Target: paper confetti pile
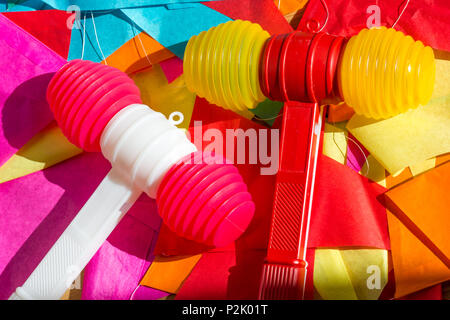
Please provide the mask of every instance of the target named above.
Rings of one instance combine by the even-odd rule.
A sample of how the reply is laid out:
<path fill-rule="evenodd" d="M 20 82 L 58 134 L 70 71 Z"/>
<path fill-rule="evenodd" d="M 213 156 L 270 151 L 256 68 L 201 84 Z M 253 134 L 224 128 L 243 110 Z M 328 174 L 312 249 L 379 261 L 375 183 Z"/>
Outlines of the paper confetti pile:
<path fill-rule="evenodd" d="M 53 74 L 69 60 L 82 59 L 107 64 L 127 73 L 140 89 L 143 102 L 168 117 L 175 111 L 184 116 L 178 127 L 195 136 L 194 123 L 201 121 L 203 131 L 214 129 L 223 134 L 229 129 L 280 130 L 281 120 L 278 114 L 283 104 L 267 100 L 250 112 L 237 114 L 210 104 L 187 89 L 183 75 L 183 54 L 187 41 L 194 35 L 224 22 L 239 19 L 258 23 L 271 34 L 291 32 L 293 28 L 285 17 L 302 13 L 297 30 L 307 31 L 311 21 L 327 21 L 322 31 L 337 35 L 352 36 L 366 26 L 366 9 L 372 1 L 341 0 L 328 3 L 328 16 L 320 1 L 236 0 L 209 1 L 179 0 L 99 1 L 27 0 L 23 1 L 0 1 L 0 121 L 0 299 L 7 299 L 27 278 L 90 196 L 111 167 L 101 154 L 84 152 L 70 143 L 57 126 L 46 100 L 46 89 Z M 432 98 L 428 104 L 386 120 L 375 120 L 356 115 L 344 104 L 327 106 L 322 137 L 322 153 L 319 157 L 310 226 L 307 259 L 309 263 L 306 293 L 306 299 L 442 299 L 442 288 L 450 278 L 450 115 L 450 67 L 449 26 L 450 6 L 444 1 L 434 1 L 434 6 L 411 1 L 395 28 L 436 49 L 436 82 Z M 268 241 L 276 176 L 260 174 L 261 164 L 237 164 L 256 206 L 255 215 L 248 230 L 231 246 L 212 249 L 176 236 L 161 221 L 155 201 L 142 195 L 84 269 L 82 279 L 65 297 L 91 299 L 256 299 Z M 390 27 L 396 19 L 401 1 L 380 3 L 383 14 L 381 24 Z"/>

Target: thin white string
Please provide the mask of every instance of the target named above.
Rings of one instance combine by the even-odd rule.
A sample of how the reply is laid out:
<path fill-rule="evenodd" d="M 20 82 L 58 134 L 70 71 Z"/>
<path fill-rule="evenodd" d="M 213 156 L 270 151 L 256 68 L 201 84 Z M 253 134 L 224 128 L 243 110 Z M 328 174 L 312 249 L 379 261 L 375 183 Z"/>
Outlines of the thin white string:
<path fill-rule="evenodd" d="M 346 138 L 354 143 L 358 148 L 363 156 L 365 160 L 365 164 L 367 165 L 367 169 L 365 175 L 367 177 L 370 171 L 370 167 L 368 159 L 365 154 L 361 147 L 359 145 L 355 140 L 351 138 L 347 136 Z"/>
<path fill-rule="evenodd" d="M 105 61 L 105 64 L 108 65 L 107 62 L 107 61 L 104 55 L 101 47 L 99 41 L 96 28 L 94 16 L 92 10 L 91 12 L 91 16 L 94 29 L 94 31 L 97 43 L 104 61 Z"/>
<path fill-rule="evenodd" d="M 140 36 L 140 33 L 138 33 L 137 36 L 140 42 L 146 58 L 150 65 L 154 65 L 153 64 L 150 59 L 149 56 L 146 51 L 145 46 L 144 46 Z"/>
<path fill-rule="evenodd" d="M 135 33 L 135 29 L 137 29 L 134 22 L 132 22 L 133 29 L 133 33 L 136 34 L 139 40 L 142 48 L 144 52 L 146 58 L 150 65 L 151 66 L 153 65 L 146 50 L 142 40 L 141 39 L 139 30 L 137 30 L 137 33 Z"/>
<path fill-rule="evenodd" d="M 348 136 L 348 135 L 349 134 L 345 135 L 346 140 L 349 140 L 355 144 L 360 151 L 363 156 L 365 160 L 365 165 L 366 163 L 367 167 L 365 175 L 367 177 L 370 171 L 370 167 L 368 159 L 359 144 L 353 139 Z M 332 135 L 334 143 L 344 157 L 345 157 L 345 153 L 340 149 L 339 145 L 335 139 L 335 131 L 333 131 L 333 135 Z M 335 126 L 335 124 L 333 121 L 332 125 Z M 354 165 L 356 164 L 351 163 Z"/>
<path fill-rule="evenodd" d="M 85 33 L 86 19 L 86 13 L 84 16 L 83 28 L 82 43 L 82 48 L 81 59 L 82 61 L 84 57 L 85 45 L 85 39 L 86 31 Z"/>
<path fill-rule="evenodd" d="M 277 116 L 269 118 L 259 118 L 257 115 L 255 116 L 257 120 L 261 120 L 264 121 L 269 120 L 273 120 L 278 118 L 282 116 L 282 112 L 280 112 Z"/>
<path fill-rule="evenodd" d="M 360 151 L 363 156 L 365 160 L 366 167 L 366 171 L 365 176 L 369 176 L 368 175 L 370 171 L 370 165 L 368 159 L 365 154 L 365 153 L 360 146 L 358 142 L 351 138 L 347 135 L 345 135 L 346 140 L 349 140 L 355 144 Z M 345 157 L 345 153 L 340 149 L 339 145 L 335 139 L 335 131 L 333 131 L 333 140 L 335 144 L 343 156 Z M 280 113 L 280 114 L 274 117 L 270 118 L 266 118 L 264 119 L 257 116 L 256 117 L 257 120 L 271 120 L 276 119 L 281 116 L 282 116 L 282 113 Z M 335 125 L 335 123 L 330 123 L 333 125 Z"/>
<path fill-rule="evenodd" d="M 134 296 L 136 292 L 140 286 L 140 285 L 139 283 L 133 291 L 129 299 L 129 300 L 133 300 Z"/>
<path fill-rule="evenodd" d="M 321 32 L 323 30 L 327 23 L 329 18 L 329 11 L 326 3 L 325 0 L 321 0 L 321 2 L 325 10 L 327 15 L 326 18 L 326 19 L 323 25 L 318 32 Z"/>
<path fill-rule="evenodd" d="M 403 8 L 400 14 L 397 19 L 392 26 L 393 29 L 395 26 L 402 16 L 408 5 L 410 1 L 411 0 L 406 0 L 406 4 Z M 403 0 L 402 4 L 404 2 Z"/>

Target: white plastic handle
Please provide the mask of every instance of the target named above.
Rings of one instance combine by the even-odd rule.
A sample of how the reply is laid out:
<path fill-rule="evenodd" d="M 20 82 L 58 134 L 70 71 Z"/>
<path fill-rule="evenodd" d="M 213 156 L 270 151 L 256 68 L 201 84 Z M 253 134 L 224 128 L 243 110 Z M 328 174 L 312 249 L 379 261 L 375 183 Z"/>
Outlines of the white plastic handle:
<path fill-rule="evenodd" d="M 170 167 L 185 156 L 196 151 L 196 147 L 189 141 L 184 133 L 165 118 L 163 114 L 154 111 L 145 105 L 133 104 L 119 111 L 110 121 L 103 131 L 100 143 L 103 155 L 111 162 L 113 168 L 96 190 L 88 201 L 30 276 L 22 287 L 18 287 L 10 299 L 59 299 L 75 279 L 116 226 L 125 213 L 129 210 L 143 190 L 151 197 L 155 198 L 159 184 Z"/>
<path fill-rule="evenodd" d="M 130 184 L 118 172 L 113 169 L 107 175 L 90 198 L 27 280 L 9 299 L 14 300 L 29 299 L 36 300 L 59 299 L 63 295 L 120 221 L 124 215 L 141 194 L 140 190 L 132 189 Z"/>
<path fill-rule="evenodd" d="M 171 166 L 185 156 L 197 151 L 195 145 L 190 142 L 185 133 L 174 125 L 162 114 L 153 110 L 146 105 L 134 104 L 123 109 L 117 113 L 104 129 L 100 142 L 103 155 L 109 160 L 114 168 L 119 168 L 134 182 L 132 183 L 145 192 L 152 198 L 156 198 L 157 189 L 162 179 Z"/>

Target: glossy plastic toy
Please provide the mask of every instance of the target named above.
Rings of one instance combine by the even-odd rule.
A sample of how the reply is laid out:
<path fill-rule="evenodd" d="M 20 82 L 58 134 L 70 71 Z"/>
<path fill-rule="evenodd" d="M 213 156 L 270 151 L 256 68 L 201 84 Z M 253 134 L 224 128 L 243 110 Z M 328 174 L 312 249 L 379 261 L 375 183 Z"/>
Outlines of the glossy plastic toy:
<path fill-rule="evenodd" d="M 212 246 L 223 246 L 233 241 L 243 233 L 251 221 L 255 208 L 250 195 L 236 167 L 224 160 L 222 156 L 199 152 L 182 131 L 177 128 L 161 114 L 142 104 L 138 89 L 129 77 L 117 69 L 88 61 L 75 60 L 68 63 L 55 74 L 48 87 L 47 98 L 56 120 L 64 133 L 72 143 L 88 151 L 100 151 L 112 163 L 112 169 L 77 215 L 23 285 L 9 299 L 59 299 L 85 266 L 142 192 L 157 200 L 159 212 L 166 225 L 179 235 Z"/>
<path fill-rule="evenodd" d="M 392 117 L 407 110 L 427 103 L 431 96 L 434 84 L 435 72 L 434 54 L 431 48 L 398 31 L 384 27 L 373 29 L 363 29 L 359 34 L 348 39 L 323 33 L 312 33 L 296 32 L 271 36 L 258 25 L 245 21 L 235 20 L 220 25 L 191 38 L 186 48 L 184 59 L 184 73 L 188 88 L 210 102 L 232 110 L 241 110 L 245 108 L 253 108 L 267 97 L 273 100 L 282 101 L 321 102 L 328 98 L 338 98 L 344 101 L 358 113 L 376 119 Z"/>
<path fill-rule="evenodd" d="M 398 31 L 384 28 L 364 30 L 349 39 L 320 32 L 316 33 L 293 32 L 271 36 L 258 25 L 245 21 L 236 20 L 220 25 L 191 38 L 187 45 L 184 57 L 184 73 L 187 87 L 210 102 L 231 110 L 237 111 L 255 107 L 266 98 L 286 102 L 284 108 L 279 171 L 277 177 L 267 255 L 262 274 L 259 299 L 302 299 L 304 295 L 307 267 L 306 254 L 311 211 L 322 120 L 320 105 L 332 100 L 343 100 L 359 114 L 376 119 L 388 118 L 427 102 L 431 96 L 434 84 L 435 72 L 434 56 L 432 49 Z"/>

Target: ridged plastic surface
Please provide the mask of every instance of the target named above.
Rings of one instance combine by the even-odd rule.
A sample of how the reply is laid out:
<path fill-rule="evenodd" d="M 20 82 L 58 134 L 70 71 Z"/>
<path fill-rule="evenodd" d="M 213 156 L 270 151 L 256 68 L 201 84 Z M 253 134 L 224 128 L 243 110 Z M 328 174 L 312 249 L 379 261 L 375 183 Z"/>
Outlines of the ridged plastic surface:
<path fill-rule="evenodd" d="M 275 198 L 273 210 L 272 223 L 278 227 L 271 229 L 269 245 L 269 249 L 288 251 L 298 251 L 299 241 L 299 237 L 301 226 L 301 216 L 300 212 L 302 212 L 304 197 L 304 185 L 300 183 L 278 183 L 275 192 Z"/>
<path fill-rule="evenodd" d="M 303 298 L 303 290 L 299 287 L 299 283 L 305 275 L 305 272 L 303 268 L 299 268 L 295 266 L 276 264 L 264 264 L 259 295 L 259 300 L 297 300 Z"/>
<path fill-rule="evenodd" d="M 247 188 L 236 167 L 231 164 L 225 163 L 224 157 L 205 153 L 197 152 L 186 157 L 171 168 L 164 178 L 158 190 L 157 201 L 159 212 L 167 226 L 174 232 L 192 240 L 214 246 L 224 246 L 235 240 L 245 231 L 253 216 L 255 207 Z"/>
<path fill-rule="evenodd" d="M 113 168 L 120 169 L 124 175 L 136 186 L 145 192 L 152 198 L 156 198 L 156 192 L 161 181 L 168 170 L 181 159 L 197 150 L 195 145 L 191 143 L 184 132 L 168 121 L 164 115 L 151 109 L 147 106 L 134 104 L 123 109 L 114 116 L 105 128 L 100 141 L 103 155 L 111 162 Z"/>
<path fill-rule="evenodd" d="M 74 144 L 87 151 L 100 151 L 99 140 L 105 126 L 116 113 L 130 104 L 141 103 L 139 90 L 132 80 L 124 73 L 114 68 L 89 61 L 73 60 L 68 63 L 59 70 L 52 79 L 47 89 L 47 100 L 58 124 L 68 139 Z"/>
<path fill-rule="evenodd" d="M 183 68 L 186 82 L 188 89 L 212 103 L 227 109 L 235 110 L 244 110 L 254 107 L 265 98 L 260 88 L 259 77 L 260 59 L 264 45 L 270 35 L 258 25 L 247 21 L 235 20 L 220 25 L 191 38 L 188 43 L 185 51 Z"/>
<path fill-rule="evenodd" d="M 272 100 L 283 101 L 320 102 L 327 98 L 335 95 L 335 77 L 337 64 L 344 39 L 343 37 L 329 35 L 321 32 L 316 34 L 295 31 L 290 33 L 275 35 L 268 40 L 262 56 L 260 78 L 261 87 L 263 94 Z"/>
<path fill-rule="evenodd" d="M 162 209 L 163 220 L 170 226 L 175 227 L 177 234 L 206 244 L 223 245 L 232 241 L 245 231 L 254 213 L 254 205 L 237 169 L 229 164 L 223 164 L 223 158 L 212 156 L 202 157 L 202 153 L 196 153 L 196 148 L 187 138 L 185 134 L 162 115 L 139 103 L 139 91 L 132 81 L 123 73 L 113 68 L 85 61 L 75 61 L 67 64 L 55 75 L 48 88 L 47 97 L 55 117 L 66 135 L 86 150 L 95 151 L 100 150 L 111 163 L 113 168 L 26 281 L 9 299 L 59 299 L 106 239 L 143 191 L 156 198 Z M 191 157 L 203 159 L 200 163 L 194 162 L 193 167 L 182 161 Z M 161 192 L 155 195 L 164 176 Z"/>
<path fill-rule="evenodd" d="M 415 41 L 409 36 L 405 36 L 402 32 L 382 27 L 371 29 L 365 29 L 349 40 L 344 50 L 339 67 L 339 81 L 340 93 L 346 103 L 354 109 L 356 113 L 376 119 L 388 118 L 416 107 L 420 104 L 424 105 L 428 102 L 432 94 L 435 78 L 435 64 L 433 50 L 419 41 Z"/>
<path fill-rule="evenodd" d="M 27 299 L 58 299 L 63 294 L 65 289 L 71 285 L 71 282 L 60 279 L 68 278 L 71 280 L 78 276 L 82 269 L 79 269 L 77 257 L 82 256 L 84 252 L 83 247 L 76 238 L 71 234 L 67 234 L 62 235 L 52 248 L 52 255 L 46 255 L 45 263 L 42 263 L 34 270 L 33 275 L 28 278 L 25 288 L 20 288 L 16 293 L 21 294 Z M 71 266 L 73 269 L 66 267 Z M 55 295 L 55 291 L 59 292 Z"/>

